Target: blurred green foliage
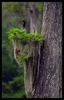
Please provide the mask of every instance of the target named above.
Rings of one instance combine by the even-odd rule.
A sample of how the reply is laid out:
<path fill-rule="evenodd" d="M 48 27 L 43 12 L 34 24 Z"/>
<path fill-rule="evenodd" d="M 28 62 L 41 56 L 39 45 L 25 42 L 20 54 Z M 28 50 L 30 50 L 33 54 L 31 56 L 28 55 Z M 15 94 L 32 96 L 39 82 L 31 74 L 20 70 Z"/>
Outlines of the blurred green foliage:
<path fill-rule="evenodd" d="M 3 2 L 2 5 L 2 98 L 23 98 L 25 97 L 24 82 L 23 67 L 21 67 L 23 66 L 19 67 L 14 60 L 13 55 L 11 50 L 13 49 L 11 48 L 12 46 L 10 48 L 10 45 L 7 33 L 8 30 L 13 27 L 21 27 L 21 21 L 20 18 L 21 20 L 20 14 L 21 9 L 19 9 L 19 7 L 21 8 L 21 6 L 19 6 L 19 1 L 18 3 L 8 2 Z M 19 19 L 20 20 L 20 24 L 19 21 L 16 19 Z M 16 10 L 19 11 L 17 14 Z"/>
<path fill-rule="evenodd" d="M 44 13 L 42 12 L 43 10 L 44 2 L 37 2 L 35 5 L 37 9 L 38 9 L 40 13 Z"/>

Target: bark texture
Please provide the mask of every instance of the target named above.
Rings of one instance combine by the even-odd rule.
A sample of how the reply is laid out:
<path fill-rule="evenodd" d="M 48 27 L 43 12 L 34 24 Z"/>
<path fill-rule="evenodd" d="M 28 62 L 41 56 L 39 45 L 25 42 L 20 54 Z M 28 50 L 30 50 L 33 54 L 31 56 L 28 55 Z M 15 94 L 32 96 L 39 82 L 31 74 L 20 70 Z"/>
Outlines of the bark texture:
<path fill-rule="evenodd" d="M 33 97 L 38 98 L 61 98 L 62 96 L 62 3 L 60 2 L 45 2 L 44 5 L 43 20 L 42 30 L 41 34 L 45 34 L 46 38 L 46 40 L 44 44 L 44 45 L 41 46 L 40 53 L 41 53 L 40 60 L 39 72 L 36 73 L 39 73 L 39 77 L 36 81 L 37 85 L 35 85 L 35 88 L 36 90 Z M 37 67 L 36 65 L 35 67 Z"/>

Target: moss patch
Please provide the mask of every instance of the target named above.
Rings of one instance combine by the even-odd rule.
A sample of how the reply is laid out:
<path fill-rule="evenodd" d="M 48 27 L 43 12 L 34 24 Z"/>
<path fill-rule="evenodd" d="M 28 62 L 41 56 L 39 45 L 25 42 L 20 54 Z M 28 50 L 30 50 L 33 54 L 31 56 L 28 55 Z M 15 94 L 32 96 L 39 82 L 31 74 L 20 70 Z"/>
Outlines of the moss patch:
<path fill-rule="evenodd" d="M 15 39 L 19 39 L 23 42 L 35 42 L 40 43 L 44 41 L 45 39 L 44 35 L 42 36 L 41 34 L 35 33 L 28 33 L 25 29 L 21 28 L 22 29 L 16 28 L 14 28 L 12 29 L 7 32 L 8 34 L 8 38 L 11 40 Z"/>

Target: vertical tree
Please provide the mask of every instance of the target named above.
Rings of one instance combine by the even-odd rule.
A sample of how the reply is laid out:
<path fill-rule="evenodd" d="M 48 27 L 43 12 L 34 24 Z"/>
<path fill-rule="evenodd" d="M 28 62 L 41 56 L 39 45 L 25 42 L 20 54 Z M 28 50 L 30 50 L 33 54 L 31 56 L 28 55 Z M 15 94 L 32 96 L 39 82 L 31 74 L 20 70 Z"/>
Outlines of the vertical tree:
<path fill-rule="evenodd" d="M 44 5 L 43 19 L 42 30 L 41 34 L 45 34 L 46 38 L 46 40 L 44 44 L 44 45 L 41 46 L 41 50 L 40 54 L 41 53 L 40 60 L 39 73 L 38 71 L 39 75 L 39 79 L 37 81 L 37 85 L 35 85 L 35 88 L 36 90 L 34 94 L 34 97 L 45 98 L 61 98 L 62 96 L 62 3 L 60 2 L 45 2 Z"/>

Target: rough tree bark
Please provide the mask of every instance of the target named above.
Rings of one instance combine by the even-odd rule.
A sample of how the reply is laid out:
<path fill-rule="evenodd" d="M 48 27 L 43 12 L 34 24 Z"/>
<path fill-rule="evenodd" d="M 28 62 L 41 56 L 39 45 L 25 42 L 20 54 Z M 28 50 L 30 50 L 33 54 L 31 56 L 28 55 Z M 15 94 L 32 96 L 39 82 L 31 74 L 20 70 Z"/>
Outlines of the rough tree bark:
<path fill-rule="evenodd" d="M 41 46 L 41 50 L 40 54 L 41 52 L 40 61 L 39 71 L 38 74 L 39 72 L 39 77 L 36 81 L 37 85 L 35 85 L 36 92 L 35 90 L 34 95 L 33 97 L 38 98 L 61 98 L 62 96 L 62 3 L 60 2 L 45 2 L 44 5 L 43 19 L 42 32 L 41 34 L 45 34 L 46 38 L 46 40 L 44 44 L 44 45 Z M 35 67 L 37 67 L 36 65 Z"/>

